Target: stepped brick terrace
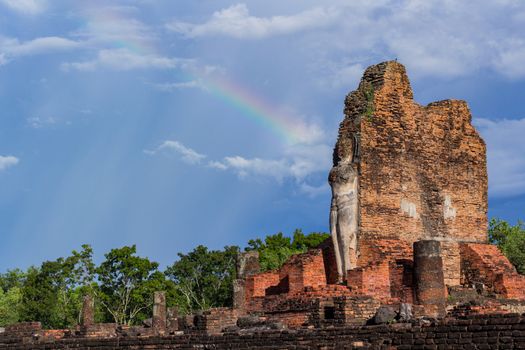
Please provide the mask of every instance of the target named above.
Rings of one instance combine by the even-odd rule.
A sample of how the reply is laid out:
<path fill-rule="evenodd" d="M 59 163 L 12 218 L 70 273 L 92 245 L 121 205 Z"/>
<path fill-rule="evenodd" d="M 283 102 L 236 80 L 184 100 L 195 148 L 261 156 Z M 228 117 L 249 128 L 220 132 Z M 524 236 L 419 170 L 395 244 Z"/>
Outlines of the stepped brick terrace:
<path fill-rule="evenodd" d="M 237 277 L 233 286 L 233 307 L 207 310 L 195 315 L 178 315 L 176 309 L 167 309 L 163 292 L 155 293 L 151 327 L 128 327 L 93 323 L 93 300 L 85 299 L 82 325 L 73 330 L 41 330 L 38 323 L 15 324 L 0 334 L 0 349 L 39 349 L 72 348 L 86 349 L 258 348 L 439 349 L 502 349 L 525 348 L 525 280 L 496 246 L 487 243 L 487 179 L 485 143 L 472 125 L 470 112 L 465 101 L 445 100 L 423 106 L 414 101 L 411 87 L 403 64 L 391 61 L 368 67 L 357 89 L 346 96 L 344 111 L 328 180 L 332 189 L 332 203 L 328 214 L 332 237 L 315 249 L 293 256 L 278 270 L 260 271 L 258 252 L 241 253 L 238 258 Z"/>

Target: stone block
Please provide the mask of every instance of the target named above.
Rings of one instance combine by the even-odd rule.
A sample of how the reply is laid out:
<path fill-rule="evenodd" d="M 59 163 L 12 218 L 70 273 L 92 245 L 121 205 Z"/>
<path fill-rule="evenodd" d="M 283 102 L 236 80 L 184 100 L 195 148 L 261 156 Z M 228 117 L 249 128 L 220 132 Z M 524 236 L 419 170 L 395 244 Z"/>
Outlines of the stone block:
<path fill-rule="evenodd" d="M 166 296 L 164 291 L 158 291 L 154 293 L 153 299 L 154 299 L 153 307 L 152 328 L 160 333 L 164 333 L 166 330 L 166 324 L 167 318 L 166 311 L 167 313 L 166 306 Z"/>

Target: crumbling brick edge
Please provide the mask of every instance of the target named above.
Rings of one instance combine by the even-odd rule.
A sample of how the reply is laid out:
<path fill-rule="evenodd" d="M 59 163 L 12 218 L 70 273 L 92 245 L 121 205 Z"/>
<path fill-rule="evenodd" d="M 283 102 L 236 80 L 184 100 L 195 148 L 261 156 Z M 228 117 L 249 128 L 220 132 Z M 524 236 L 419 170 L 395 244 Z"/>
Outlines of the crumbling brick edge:
<path fill-rule="evenodd" d="M 191 333 L 175 335 L 125 336 L 87 338 L 75 337 L 57 339 L 39 338 L 36 334 L 32 336 L 0 333 L 0 349 L 18 350 L 33 349 L 37 350 L 62 349 L 92 350 L 117 349 L 244 349 L 344 349 L 388 349 L 392 350 L 415 349 L 525 349 L 525 314 L 492 314 L 490 315 L 475 315 L 462 318 L 447 318 L 440 320 L 372 326 L 352 326 L 311 329 L 252 331 L 247 330 L 211 335 L 204 333 Z"/>

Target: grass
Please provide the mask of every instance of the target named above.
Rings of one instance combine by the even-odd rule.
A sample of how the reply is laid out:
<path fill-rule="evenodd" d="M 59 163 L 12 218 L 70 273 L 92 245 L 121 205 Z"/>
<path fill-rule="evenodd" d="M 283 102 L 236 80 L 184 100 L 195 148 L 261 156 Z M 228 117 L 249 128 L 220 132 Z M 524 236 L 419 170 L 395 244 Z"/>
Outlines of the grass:
<path fill-rule="evenodd" d="M 364 93 L 367 103 L 366 109 L 364 113 L 364 116 L 370 121 L 371 121 L 374 113 L 374 89 L 371 83 L 365 89 Z"/>

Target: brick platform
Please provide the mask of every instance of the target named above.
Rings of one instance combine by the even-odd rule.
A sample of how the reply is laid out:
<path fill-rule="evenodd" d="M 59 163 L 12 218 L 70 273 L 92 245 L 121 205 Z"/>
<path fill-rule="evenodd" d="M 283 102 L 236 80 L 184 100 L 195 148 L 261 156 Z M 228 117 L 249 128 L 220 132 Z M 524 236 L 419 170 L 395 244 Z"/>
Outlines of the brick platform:
<path fill-rule="evenodd" d="M 378 326 L 349 326 L 337 328 L 329 328 L 275 331 L 239 331 L 217 335 L 193 334 L 158 336 L 135 336 L 120 332 L 119 337 L 98 339 L 69 336 L 58 339 L 43 338 L 41 330 L 34 330 L 30 337 L 25 337 L 13 332 L 0 333 L 0 349 L 19 350 L 33 349 L 38 350 L 71 349 L 83 350 L 94 349 L 100 350 L 163 349 L 245 349 L 253 348 L 270 349 L 371 349 L 398 350 L 423 349 L 525 349 L 525 315 L 509 314 L 503 315 L 478 316 L 424 323 L 420 325 L 410 323 Z"/>

